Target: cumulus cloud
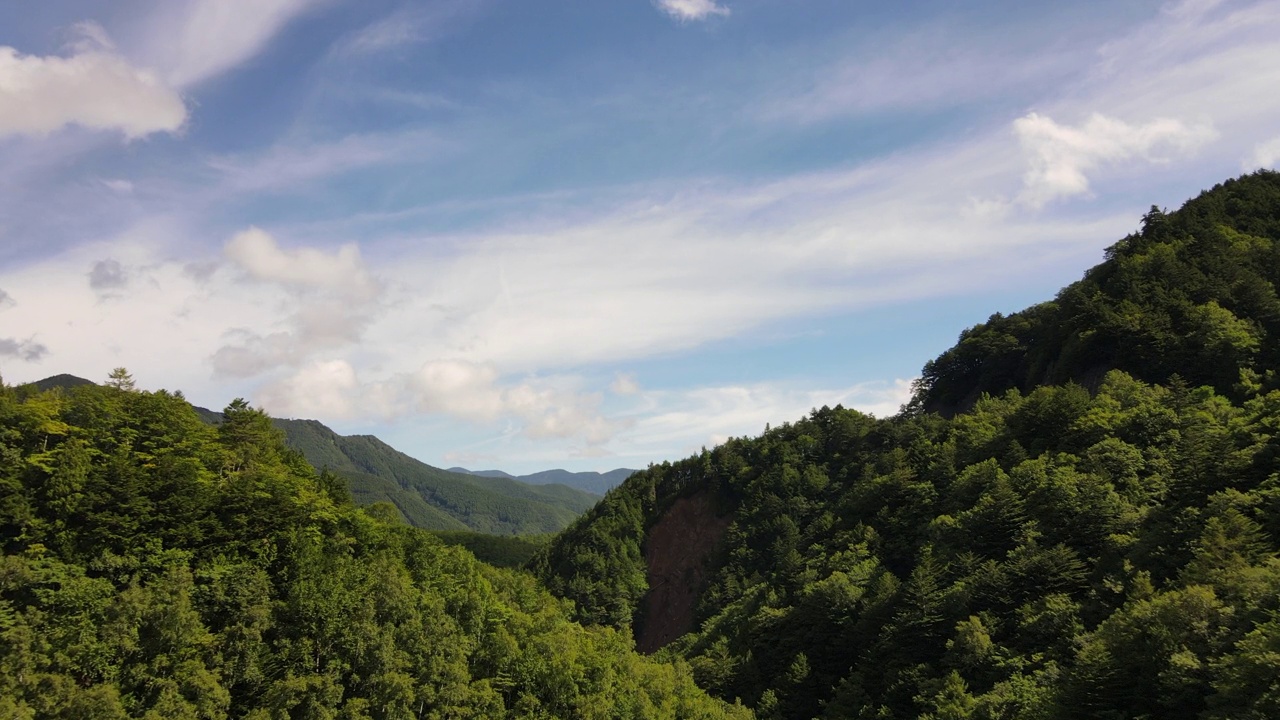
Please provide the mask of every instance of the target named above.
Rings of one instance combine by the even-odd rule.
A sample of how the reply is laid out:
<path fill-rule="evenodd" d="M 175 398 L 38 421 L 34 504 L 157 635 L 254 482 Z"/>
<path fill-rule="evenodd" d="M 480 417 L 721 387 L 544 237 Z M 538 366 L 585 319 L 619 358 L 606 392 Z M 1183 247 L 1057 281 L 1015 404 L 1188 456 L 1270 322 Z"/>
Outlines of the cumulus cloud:
<path fill-rule="evenodd" d="M 1280 166 L 1280 136 L 1279 136 L 1255 146 L 1253 154 L 1243 165 L 1244 170 L 1253 170 L 1261 168 L 1270 169 L 1275 169 Z"/>
<path fill-rule="evenodd" d="M 664 12 L 680 21 L 701 20 L 714 15 L 727 16 L 731 13 L 729 9 L 713 0 L 656 0 L 656 5 Z"/>
<path fill-rule="evenodd" d="M 177 132 L 185 123 L 187 111 L 181 96 L 152 73 L 135 67 L 113 51 L 94 41 L 69 57 L 24 55 L 11 47 L 0 47 L 0 135 L 45 135 L 72 124 L 96 130 L 116 130 L 133 139 L 157 132 Z"/>
<path fill-rule="evenodd" d="M 1033 112 L 1015 121 L 1013 128 L 1031 164 L 1024 177 L 1024 189 L 1021 200 L 1034 207 L 1039 207 L 1054 199 L 1087 193 L 1089 189 L 1088 173 L 1103 165 L 1134 159 L 1150 162 L 1167 162 L 1171 157 L 1188 154 L 1218 136 L 1209 125 L 1189 125 L 1175 119 L 1163 118 L 1136 125 L 1095 113 L 1084 123 L 1075 127 L 1059 124 L 1052 119 Z"/>
<path fill-rule="evenodd" d="M 229 259 L 256 280 L 278 283 L 299 288 L 331 291 L 343 295 L 366 299 L 377 292 L 377 287 L 366 267 L 357 244 L 345 244 L 332 253 L 308 247 L 282 249 L 273 236 L 257 227 L 251 227 L 234 235 L 226 244 L 224 252 Z"/>
<path fill-rule="evenodd" d="M 120 262 L 112 258 L 108 258 L 94 263 L 90 271 L 87 275 L 90 288 L 100 295 L 106 295 L 118 290 L 122 290 L 128 286 L 129 278 L 128 272 Z"/>
<path fill-rule="evenodd" d="M 561 438 L 580 437 L 590 444 L 606 442 L 619 428 L 618 424 L 605 419 L 597 412 L 601 397 L 529 381 L 504 385 L 500 383 L 497 370 L 489 365 L 453 360 L 428 361 L 407 379 L 406 388 L 417 412 L 442 413 L 478 422 L 491 422 L 506 417 L 520 420 L 525 436 L 536 438 Z"/>
<path fill-rule="evenodd" d="M 10 306 L 17 304 L 10 295 L 2 289 L 0 289 L 0 309 Z"/>
<path fill-rule="evenodd" d="M 257 394 L 262 405 L 273 413 L 331 418 L 392 418 L 410 415 L 438 415 L 483 425 L 515 423 L 520 433 L 529 438 L 579 439 L 589 446 L 605 443 L 628 423 L 606 419 L 599 411 L 600 395 L 584 393 L 545 381 L 504 382 L 493 366 L 456 360 L 432 360 L 413 371 L 381 381 L 361 382 L 354 367 L 347 360 L 331 359 L 311 362 L 286 377 L 270 383 Z"/>
<path fill-rule="evenodd" d="M 228 334 L 231 341 L 214 352 L 211 359 L 216 374 L 227 377 L 251 377 L 283 367 L 297 367 L 324 351 L 329 351 L 356 343 L 373 317 L 381 289 L 367 269 L 356 244 L 344 245 L 332 252 L 309 247 L 283 249 L 274 237 L 259 228 L 252 227 L 234 235 L 224 247 L 225 257 L 251 280 L 283 290 L 280 302 L 290 310 L 280 329 L 269 334 L 236 328 Z"/>

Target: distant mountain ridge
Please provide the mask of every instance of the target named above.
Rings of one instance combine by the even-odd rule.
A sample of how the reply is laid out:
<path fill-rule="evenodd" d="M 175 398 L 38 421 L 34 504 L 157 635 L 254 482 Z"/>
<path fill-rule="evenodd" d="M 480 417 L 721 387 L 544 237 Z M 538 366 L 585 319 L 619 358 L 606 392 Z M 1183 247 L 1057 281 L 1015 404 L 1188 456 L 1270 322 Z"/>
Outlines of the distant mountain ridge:
<path fill-rule="evenodd" d="M 574 472 L 561 469 L 553 469 L 525 475 L 516 476 L 500 470 L 487 470 L 475 471 L 460 467 L 451 467 L 447 471 L 457 473 L 490 478 L 503 478 L 536 485 L 561 484 L 587 491 L 601 496 L 623 482 L 626 478 L 635 473 L 635 469 L 620 468 L 602 473 L 590 471 Z"/>
<path fill-rule="evenodd" d="M 316 469 L 328 469 L 346 480 L 353 498 L 360 506 L 389 501 L 409 524 L 429 530 L 470 531 L 501 535 L 527 535 L 559 532 L 600 499 L 584 490 L 547 480 L 530 483 L 502 475 L 491 476 L 442 470 L 412 458 L 371 435 L 342 436 L 316 420 L 273 418 L 272 423 L 284 433 L 286 445 L 302 454 Z M 64 373 L 31 384 L 43 391 L 57 387 L 68 389 L 96 383 Z M 192 406 L 203 421 L 213 424 L 223 421 L 221 412 Z"/>

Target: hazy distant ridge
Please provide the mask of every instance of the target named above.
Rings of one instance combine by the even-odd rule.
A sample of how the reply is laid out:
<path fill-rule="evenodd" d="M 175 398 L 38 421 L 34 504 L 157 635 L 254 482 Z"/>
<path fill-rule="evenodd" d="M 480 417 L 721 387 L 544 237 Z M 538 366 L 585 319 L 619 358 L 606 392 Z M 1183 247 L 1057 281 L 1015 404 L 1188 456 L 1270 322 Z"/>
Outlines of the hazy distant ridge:
<path fill-rule="evenodd" d="M 486 470 L 474 471 L 461 467 L 451 467 L 450 472 L 468 474 L 481 477 L 510 479 L 535 485 L 562 484 L 596 494 L 601 495 L 618 485 L 637 470 L 620 468 L 602 473 L 589 471 L 573 472 L 561 469 L 553 469 L 525 475 L 516 476 L 500 470 Z"/>

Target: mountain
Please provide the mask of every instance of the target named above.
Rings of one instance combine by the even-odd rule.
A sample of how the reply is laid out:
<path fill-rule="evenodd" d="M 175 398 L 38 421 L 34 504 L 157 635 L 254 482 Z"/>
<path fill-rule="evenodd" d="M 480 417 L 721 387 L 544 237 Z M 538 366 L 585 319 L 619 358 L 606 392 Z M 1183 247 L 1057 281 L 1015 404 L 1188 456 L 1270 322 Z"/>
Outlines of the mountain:
<path fill-rule="evenodd" d="M 491 567 L 425 531 L 399 523 L 386 505 L 358 509 L 334 474 L 319 473 L 283 442 L 267 415 L 236 400 L 218 424 L 206 423 L 180 395 L 87 384 L 55 393 L 0 385 L 0 718 L 71 718 L 567 718 L 571 717 L 748 718 L 751 712 L 712 699 L 696 687 L 685 664 L 638 656 L 626 636 L 608 628 L 585 628 L 566 618 L 566 608 L 525 573 Z M 505 538 L 494 538 L 503 554 L 519 549 Z"/>
<path fill-rule="evenodd" d="M 471 530 L 493 534 L 539 534 L 559 531 L 599 499 L 591 494 L 560 484 L 534 485 L 506 478 L 485 478 L 437 469 L 404 454 L 371 435 L 342 436 L 315 420 L 277 420 L 273 423 L 285 433 L 286 444 L 300 452 L 316 468 L 327 468 L 347 480 L 356 503 L 391 502 L 410 523 L 418 527 L 442 530 Z"/>
<path fill-rule="evenodd" d="M 554 469 L 526 475 L 515 476 L 500 470 L 473 471 L 460 467 L 452 467 L 448 471 L 484 477 L 503 478 L 536 485 L 561 484 L 601 496 L 619 484 L 637 470 L 621 468 L 602 473 L 586 471 L 582 472 L 572 472 L 561 469 Z"/>
<path fill-rule="evenodd" d="M 401 453 L 375 437 L 366 435 L 342 436 L 315 420 L 272 419 L 272 423 L 284 433 L 284 441 L 316 468 L 329 469 L 347 482 L 351 495 L 360 506 L 389 501 L 401 516 L 413 526 L 434 530 L 471 531 L 503 535 L 552 533 L 560 530 L 599 499 L 587 492 L 559 484 L 532 484 L 508 478 L 482 479 L 472 475 L 440 470 Z M 95 383 L 70 375 L 59 375 L 31 384 L 35 389 L 46 390 L 56 387 L 70 389 Z M 223 413 L 193 406 L 196 415 L 211 425 L 222 422 Z"/>
<path fill-rule="evenodd" d="M 964 331 L 958 344 L 927 365 L 913 402 L 901 415 L 880 420 L 850 409 L 822 407 L 803 418 L 631 476 L 536 555 L 530 566 L 555 594 L 572 602 L 578 620 L 631 631 L 640 650 L 687 660 L 699 685 L 722 699 L 740 699 L 764 718 L 1168 718 L 1212 720 L 1280 717 L 1280 415 L 1280 379 L 1276 375 L 1280 314 L 1280 173 L 1260 172 L 1218 185 L 1172 213 L 1152 210 L 1139 232 L 1112 245 L 1103 261 L 1051 301 Z"/>
<path fill-rule="evenodd" d="M 1280 246 L 1273 241 L 1280 233 L 1280 185 L 1274 172 L 1261 172 L 1226 183 L 1186 204 L 1178 213 L 1168 214 L 1154 207 L 1142 219 L 1142 230 L 1109 247 L 1106 260 L 1048 301 L 1009 316 L 996 315 L 963 333 L 957 345 L 924 366 L 917 402 L 924 409 L 946 414 L 971 407 L 981 394 L 1073 381 L 1093 388 L 1108 369 L 1120 369 L 1146 382 L 1165 383 L 1175 374 L 1192 386 L 1207 385 L 1227 396 L 1239 398 L 1238 384 L 1262 381 L 1274 388 L 1274 372 L 1280 365 L 1280 302 L 1275 291 L 1280 278 Z"/>

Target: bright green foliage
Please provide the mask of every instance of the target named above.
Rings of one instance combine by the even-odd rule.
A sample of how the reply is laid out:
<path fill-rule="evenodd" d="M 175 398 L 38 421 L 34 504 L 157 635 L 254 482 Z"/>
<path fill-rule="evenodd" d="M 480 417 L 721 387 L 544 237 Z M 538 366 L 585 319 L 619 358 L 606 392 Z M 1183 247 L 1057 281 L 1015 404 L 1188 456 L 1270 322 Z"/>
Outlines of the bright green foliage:
<path fill-rule="evenodd" d="M 219 426 L 205 423 L 179 395 L 89 385 L 66 391 L 0 387 L 0 676 L 0 718 L 284 719 L 497 718 L 634 718 L 749 717 L 750 712 L 711 699 L 697 688 L 687 664 L 655 662 L 635 655 L 629 635 L 608 628 L 582 628 L 527 574 L 490 567 L 422 530 L 378 520 L 355 507 L 332 476 L 318 475 L 299 453 L 287 448 L 270 418 L 239 399 L 229 405 Z"/>
<path fill-rule="evenodd" d="M 841 407 L 816 409 L 808 417 L 633 476 L 551 544 L 532 566 L 584 621 L 643 628 L 646 568 L 642 553 L 650 529 L 677 498 L 709 492 L 733 519 L 710 563 L 692 630 L 662 652 L 687 660 L 700 684 L 723 699 L 739 698 L 765 718 L 1280 718 L 1280 396 L 1273 369 L 1280 365 L 1280 173 L 1260 173 L 1220 186 L 1173 215 L 1150 214 L 1142 234 L 1118 243 L 1104 263 L 1051 302 L 974 329 L 928 368 L 914 408 L 883 421 Z"/>

